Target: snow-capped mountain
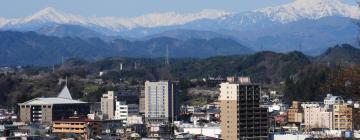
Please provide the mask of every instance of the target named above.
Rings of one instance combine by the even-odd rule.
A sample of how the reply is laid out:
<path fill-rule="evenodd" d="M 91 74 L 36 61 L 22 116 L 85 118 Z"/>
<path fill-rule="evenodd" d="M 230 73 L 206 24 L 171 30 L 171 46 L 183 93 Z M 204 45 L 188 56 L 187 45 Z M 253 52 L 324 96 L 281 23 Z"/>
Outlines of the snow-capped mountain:
<path fill-rule="evenodd" d="M 0 30 L 35 31 L 40 34 L 51 36 L 65 36 L 85 38 L 97 37 L 105 40 L 111 36 L 115 38 L 119 36 L 135 39 L 149 38 L 165 36 L 184 38 L 189 37 L 201 37 L 206 38 L 223 36 L 235 38 L 241 43 L 256 50 L 263 48 L 274 51 L 290 51 L 298 48 L 299 44 L 302 44 L 304 51 L 320 50 L 340 42 L 345 43 L 349 43 L 354 42 L 357 37 L 357 28 L 350 20 L 360 18 L 360 8 L 356 6 L 343 3 L 341 0 L 295 0 L 287 4 L 238 13 L 234 13 L 217 10 L 204 10 L 197 13 L 188 13 L 182 14 L 174 12 L 160 13 L 154 13 L 131 18 L 113 17 L 87 17 L 58 11 L 53 8 L 46 8 L 30 16 L 22 18 L 6 19 L 0 17 Z"/>
<path fill-rule="evenodd" d="M 256 10 L 253 12 L 260 12 L 271 18 L 272 20 L 277 21 L 283 23 L 287 23 L 297 21 L 301 19 L 319 19 L 324 17 L 333 16 L 340 16 L 359 19 L 360 13 L 359 7 L 346 4 L 343 3 L 339 0 L 295 0 L 294 2 L 280 6 L 264 8 L 265 9 Z"/>
<path fill-rule="evenodd" d="M 132 30 L 138 28 L 154 28 L 168 26 L 176 26 L 188 24 L 190 27 L 205 28 L 216 28 L 220 27 L 229 30 L 240 30 L 249 26 L 268 26 L 268 21 L 284 24 L 298 21 L 304 19 L 314 19 L 314 20 L 330 16 L 339 16 L 353 18 L 360 18 L 360 11 L 358 7 L 342 3 L 340 0 L 296 0 L 288 4 L 260 9 L 242 13 L 233 13 L 217 10 L 204 10 L 197 13 L 193 13 L 181 14 L 173 12 L 161 13 L 154 13 L 132 18 L 110 17 L 85 17 L 58 11 L 50 7 L 42 10 L 30 16 L 24 18 L 8 19 L 0 18 L 0 28 L 11 29 L 23 29 L 20 27 L 30 24 L 33 26 L 39 26 L 38 24 L 52 23 L 61 24 L 81 25 L 96 30 L 105 29 L 114 32 L 122 32 Z M 209 22 L 202 22 L 204 21 L 211 21 Z"/>
<path fill-rule="evenodd" d="M 204 10 L 198 13 L 180 14 L 174 12 L 162 13 L 154 13 L 132 18 L 105 17 L 84 17 L 67 13 L 60 12 L 51 7 L 42 10 L 30 16 L 23 18 L 12 19 L 8 19 L 0 18 L 0 27 L 12 28 L 12 26 L 15 26 L 33 23 L 42 24 L 46 23 L 67 24 L 75 25 L 92 26 L 97 26 L 103 28 L 110 29 L 114 31 L 120 31 L 123 29 L 127 29 L 129 30 L 138 27 L 145 27 L 149 28 L 153 27 L 162 26 L 178 25 L 183 24 L 200 19 L 214 19 L 230 14 L 224 11 L 212 10 Z"/>

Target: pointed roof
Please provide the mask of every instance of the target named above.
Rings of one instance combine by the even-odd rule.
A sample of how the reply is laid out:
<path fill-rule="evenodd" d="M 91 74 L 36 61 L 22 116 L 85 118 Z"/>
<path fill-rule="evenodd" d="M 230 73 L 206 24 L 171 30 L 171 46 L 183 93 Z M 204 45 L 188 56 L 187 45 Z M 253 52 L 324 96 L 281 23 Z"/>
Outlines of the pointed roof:
<path fill-rule="evenodd" d="M 69 99 L 72 100 L 72 97 L 68 88 L 67 89 L 67 85 L 64 86 L 64 87 L 58 95 L 59 98 Z"/>

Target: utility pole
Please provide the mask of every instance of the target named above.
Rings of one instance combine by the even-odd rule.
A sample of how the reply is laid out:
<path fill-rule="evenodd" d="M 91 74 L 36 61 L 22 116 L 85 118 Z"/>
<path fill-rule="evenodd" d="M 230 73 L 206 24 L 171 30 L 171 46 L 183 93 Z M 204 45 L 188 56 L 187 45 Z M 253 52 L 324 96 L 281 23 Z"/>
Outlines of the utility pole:
<path fill-rule="evenodd" d="M 64 63 L 64 57 L 62 55 L 62 61 L 61 59 L 62 62 L 62 66 Z"/>
<path fill-rule="evenodd" d="M 166 50 L 166 52 L 165 65 L 169 65 L 170 64 L 169 59 L 169 47 L 167 45 Z"/>

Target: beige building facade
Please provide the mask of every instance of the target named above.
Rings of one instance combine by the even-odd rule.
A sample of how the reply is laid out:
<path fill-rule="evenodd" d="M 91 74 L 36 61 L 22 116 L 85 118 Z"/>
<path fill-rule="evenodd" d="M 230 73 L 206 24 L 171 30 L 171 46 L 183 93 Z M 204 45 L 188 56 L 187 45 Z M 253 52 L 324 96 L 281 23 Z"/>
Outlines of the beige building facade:
<path fill-rule="evenodd" d="M 249 139 L 257 139 L 262 140 L 268 139 L 268 115 L 267 108 L 260 107 L 260 99 L 261 89 L 260 85 L 251 83 L 250 78 L 242 77 L 238 77 L 236 78 L 227 78 L 231 82 L 221 83 L 220 86 L 220 94 L 219 98 L 220 104 L 220 121 L 221 135 L 221 139 L 226 140 Z"/>
<path fill-rule="evenodd" d="M 288 122 L 291 123 L 299 124 L 303 122 L 304 116 L 303 118 L 304 114 L 303 110 L 301 106 L 301 102 L 295 101 L 293 101 L 292 104 L 293 105 L 289 108 L 287 113 L 288 117 Z"/>
<path fill-rule="evenodd" d="M 115 91 L 108 91 L 107 93 L 102 95 L 101 100 L 101 112 L 103 113 L 104 117 L 104 119 L 106 119 L 110 120 L 115 119 L 115 114 L 116 100 L 117 98 L 114 92 Z"/>
<path fill-rule="evenodd" d="M 334 120 L 333 124 L 333 128 L 336 130 L 353 130 L 353 111 L 352 107 L 349 106 L 345 104 L 337 104 L 333 105 L 333 120 Z"/>
<path fill-rule="evenodd" d="M 238 122 L 237 115 L 237 96 L 239 85 L 240 84 L 223 83 L 221 84 L 220 85 L 220 94 L 219 98 L 220 104 L 220 112 L 221 120 L 220 127 L 222 131 L 221 132 L 221 137 L 225 140 L 233 140 L 237 139 L 237 126 Z"/>
<path fill-rule="evenodd" d="M 326 128 L 333 129 L 333 112 L 329 109 L 322 107 L 307 107 L 309 108 L 304 108 L 304 121 L 306 129 L 306 130 L 310 130 L 313 128 Z"/>

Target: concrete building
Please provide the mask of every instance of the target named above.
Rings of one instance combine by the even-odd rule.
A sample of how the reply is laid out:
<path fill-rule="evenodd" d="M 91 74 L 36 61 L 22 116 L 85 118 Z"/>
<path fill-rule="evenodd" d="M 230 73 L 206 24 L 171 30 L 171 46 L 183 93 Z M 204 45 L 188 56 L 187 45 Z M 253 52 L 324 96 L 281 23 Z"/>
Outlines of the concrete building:
<path fill-rule="evenodd" d="M 139 105 L 137 104 L 127 104 L 128 108 L 128 113 L 129 117 L 131 115 L 138 115 L 139 113 Z"/>
<path fill-rule="evenodd" d="M 329 106 L 336 104 L 343 104 L 345 102 L 342 97 L 338 96 L 334 96 L 331 94 L 327 94 L 327 95 L 324 99 L 324 105 Z"/>
<path fill-rule="evenodd" d="M 75 111 L 80 115 L 86 115 L 90 113 L 90 108 L 88 103 L 77 100 L 73 100 L 67 86 L 64 86 L 64 87 L 57 97 L 40 98 L 36 98 L 26 102 L 22 103 L 19 104 L 20 108 L 20 120 L 24 122 L 31 123 L 47 123 L 51 124 L 52 122 L 53 121 L 58 120 L 72 116 Z"/>
<path fill-rule="evenodd" d="M 259 85 L 251 83 L 249 78 L 243 78 L 241 77 L 236 80 L 231 80 L 234 78 L 230 78 L 230 83 L 228 82 L 220 84 L 220 97 L 219 95 L 220 106 L 221 114 L 220 112 L 221 120 L 220 126 L 221 130 L 221 139 L 227 140 L 244 139 L 268 139 L 268 119 L 267 108 L 260 107 L 260 93 L 261 89 Z"/>
<path fill-rule="evenodd" d="M 104 117 L 104 119 L 108 119 L 111 120 L 115 118 L 115 110 L 117 97 L 113 91 L 108 91 L 107 94 L 103 94 L 103 96 L 101 98 L 101 111 Z"/>
<path fill-rule="evenodd" d="M 141 90 L 141 93 L 139 99 L 139 113 L 144 114 L 145 112 L 145 91 L 143 90 Z"/>
<path fill-rule="evenodd" d="M 333 129 L 333 112 L 329 109 L 324 107 L 324 106 L 321 106 L 317 107 L 310 107 L 304 108 L 304 120 L 305 128 L 306 130 L 310 130 L 313 128 L 326 128 Z"/>
<path fill-rule="evenodd" d="M 176 108 L 174 104 L 175 100 L 174 89 L 173 83 L 169 81 L 165 81 L 153 82 L 146 81 L 145 84 L 145 121 L 151 123 L 156 123 L 165 124 L 173 122 L 175 118 L 176 112 L 175 110 Z"/>
<path fill-rule="evenodd" d="M 118 101 L 126 102 L 126 104 L 139 104 L 139 97 L 136 92 L 132 91 L 124 90 L 123 91 L 119 91 L 117 94 L 116 92 L 117 100 Z"/>
<path fill-rule="evenodd" d="M 303 109 L 301 107 L 301 103 L 297 101 L 293 101 L 292 104 L 292 105 L 288 110 L 287 115 L 288 119 L 288 123 L 292 123 L 297 125 L 303 122 L 304 116 L 303 118 L 304 114 Z"/>
<path fill-rule="evenodd" d="M 217 139 L 219 139 L 220 138 L 221 130 L 218 124 L 206 124 L 203 126 L 191 124 L 181 124 L 177 126 L 180 131 L 175 133 L 175 135 L 184 134 L 182 133 L 187 133 L 193 135 L 200 135 L 210 137 Z"/>
<path fill-rule="evenodd" d="M 122 120 L 126 121 L 124 122 L 125 124 L 128 116 L 128 105 L 126 105 L 126 102 L 116 101 L 115 114 L 114 119 L 118 120 Z"/>
<path fill-rule="evenodd" d="M 349 106 L 345 104 L 334 104 L 333 107 L 333 129 L 338 130 L 353 130 L 353 111 L 352 107 Z"/>
<path fill-rule="evenodd" d="M 136 124 L 143 124 L 143 117 L 139 115 L 129 115 L 127 119 L 127 124 L 128 126 Z"/>
<path fill-rule="evenodd" d="M 80 117 L 76 115 L 69 117 L 69 118 L 57 121 L 54 121 L 52 124 L 52 131 L 53 133 L 64 134 L 77 134 L 81 136 L 82 136 L 83 139 L 89 139 L 89 137 L 92 137 L 101 134 L 101 122 L 99 121 L 92 120 L 88 119 L 85 117 Z"/>
<path fill-rule="evenodd" d="M 356 105 L 354 105 L 353 112 L 353 116 L 352 114 L 353 118 L 353 130 L 360 130 L 360 108 Z"/>

